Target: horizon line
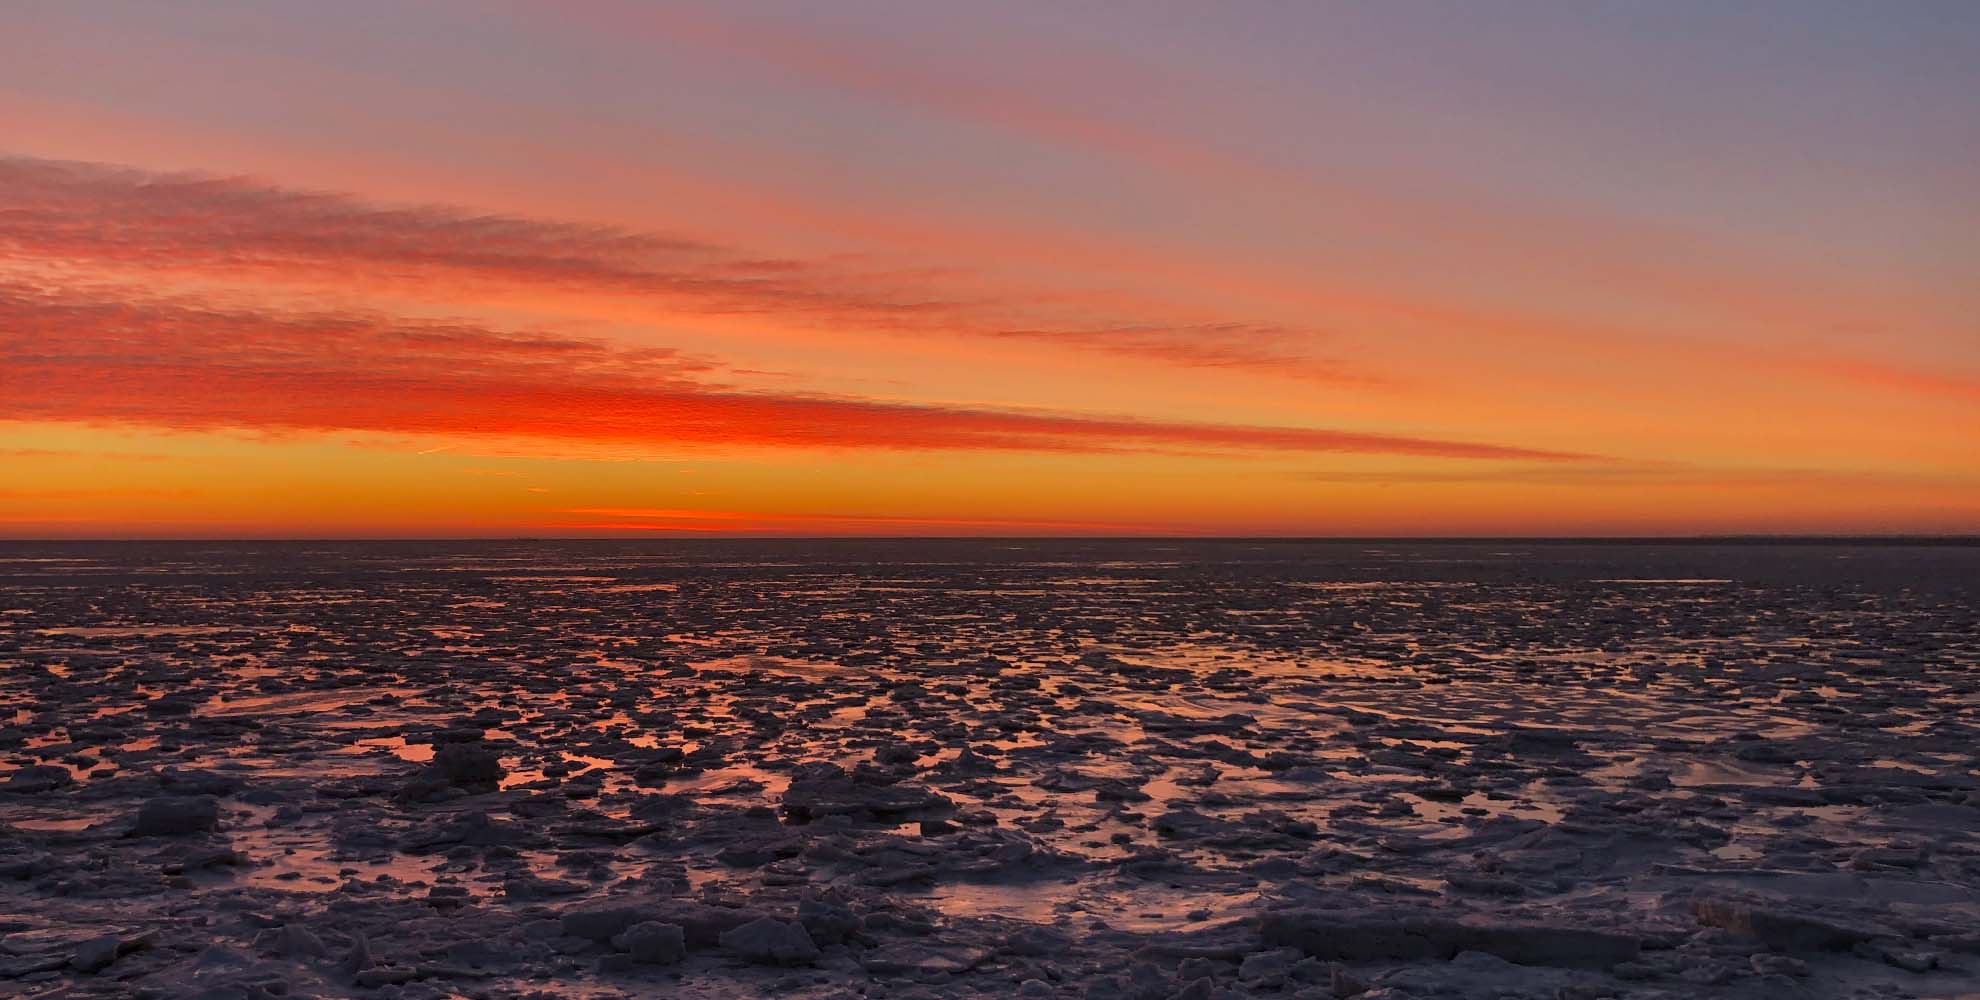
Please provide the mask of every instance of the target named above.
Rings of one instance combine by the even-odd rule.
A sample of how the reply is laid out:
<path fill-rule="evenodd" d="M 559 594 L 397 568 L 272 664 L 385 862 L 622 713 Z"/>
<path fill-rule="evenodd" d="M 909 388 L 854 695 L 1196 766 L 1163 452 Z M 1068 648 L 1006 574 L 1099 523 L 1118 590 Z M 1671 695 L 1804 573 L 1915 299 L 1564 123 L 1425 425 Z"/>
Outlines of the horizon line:
<path fill-rule="evenodd" d="M 527 535 L 352 535 L 342 536 L 272 535 L 265 536 L 183 535 L 77 536 L 63 537 L 0 536 L 0 545 L 212 543 L 231 544 L 586 542 L 838 541 L 843 542 L 910 541 L 1170 541 L 1487 543 L 1492 542 L 1547 543 L 1668 544 L 1699 543 L 1788 544 L 1858 543 L 1862 544 L 1980 545 L 1980 533 L 1789 533 L 1739 532 L 1723 533 L 1616 535 L 1565 535 L 1459 534 L 1405 535 L 1181 534 L 999 534 L 965 535 L 905 534 L 832 535 L 780 534 L 577 535 L 563 536 Z"/>

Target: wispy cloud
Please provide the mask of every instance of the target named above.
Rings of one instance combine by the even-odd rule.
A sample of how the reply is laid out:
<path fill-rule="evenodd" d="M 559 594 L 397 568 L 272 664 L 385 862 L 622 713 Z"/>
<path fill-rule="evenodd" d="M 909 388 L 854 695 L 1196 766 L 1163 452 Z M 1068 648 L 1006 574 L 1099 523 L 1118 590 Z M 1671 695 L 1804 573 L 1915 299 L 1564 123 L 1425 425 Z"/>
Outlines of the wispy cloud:
<path fill-rule="evenodd" d="M 510 296 L 520 289 L 609 298 L 681 314 L 720 318 L 768 317 L 791 328 L 1027 342 L 1190 369 L 1240 371 L 1360 388 L 1400 385 L 1411 376 L 1324 354 L 1328 330 L 1230 317 L 1181 316 L 1160 303 L 1124 302 L 1119 295 L 1044 294 L 981 286 L 968 271 L 922 263 L 885 265 L 841 259 L 791 259 L 706 239 L 434 205 L 385 205 L 344 194 L 297 190 L 246 178 L 164 173 L 120 166 L 0 156 L 0 267 L 173 276 L 198 285 L 284 284 L 314 290 L 360 287 L 437 301 Z M 1664 345 L 1700 359 L 1797 371 L 1824 380 L 1897 392 L 1963 398 L 1980 397 L 1980 375 L 1968 370 L 1929 371 L 1886 360 L 1786 348 L 1759 348 L 1697 337 L 1667 338 Z M 1419 320 L 1513 336 L 1503 323 L 1423 306 Z"/>
<path fill-rule="evenodd" d="M 979 79 L 932 60 L 914 57 L 901 48 L 774 20 L 702 8 L 596 1 L 558 8 L 558 17 L 589 19 L 615 37 L 642 34 L 758 62 L 815 84 L 843 90 L 943 118 L 997 129 L 1008 134 L 1150 165 L 1179 174 L 1229 183 L 1257 183 L 1271 174 L 1186 138 L 1075 109 L 1069 101 L 1002 83 Z"/>
<path fill-rule="evenodd" d="M 1581 488 L 1623 487 L 1774 488 L 1786 486 L 1863 486 L 1900 484 L 1912 486 L 1956 486 L 1980 483 L 1980 475 L 1963 477 L 1867 470 L 1725 466 L 1683 462 L 1637 462 L 1611 461 L 1596 463 L 1501 463 L 1486 467 L 1379 470 L 1314 470 L 1300 474 L 1300 478 L 1313 482 L 1413 487 L 1485 484 Z"/>
<path fill-rule="evenodd" d="M 993 331 L 996 337 L 1081 346 L 1107 353 L 1158 360 L 1185 367 L 1275 372 L 1338 384 L 1385 385 L 1396 381 L 1339 361 L 1317 358 L 1296 349 L 1297 342 L 1306 337 L 1301 332 L 1267 324 L 1217 323 L 1161 326 L 1128 326 L 1085 330 L 1007 329 Z"/>
<path fill-rule="evenodd" d="M 664 349 L 627 350 L 555 334 L 500 331 L 467 324 L 416 323 L 368 314 L 255 311 L 116 294 L 0 283 L 0 365 L 14 377 L 0 401 L 0 419 L 116 423 L 199 430 L 325 431 L 539 440 L 649 449 L 822 448 L 1068 452 L 1346 452 L 1454 458 L 1581 462 L 1589 456 L 1514 445 L 1336 429 L 1144 420 L 1093 414 L 1008 410 L 830 395 L 741 391 L 704 380 L 719 365 Z"/>
<path fill-rule="evenodd" d="M 342 194 L 294 190 L 242 178 L 161 173 L 106 165 L 16 157 L 0 159 L 0 263 L 76 265 L 221 283 L 266 282 L 335 288 L 359 280 L 365 287 L 437 297 L 508 294 L 519 288 L 626 298 L 678 312 L 724 317 L 763 316 L 814 329 L 1029 340 L 1188 367 L 1240 368 L 1342 383 L 1377 382 L 1379 376 L 1312 354 L 1319 333 L 1270 324 L 1176 319 L 1122 311 L 1117 296 L 1080 297 L 973 289 L 963 272 L 930 266 L 856 267 L 844 260 L 796 260 L 691 238 L 430 205 L 380 205 Z"/>
<path fill-rule="evenodd" d="M 1911 393 L 1917 393 L 1975 400 L 1980 400 L 1980 375 L 1956 371 L 1920 371 L 1873 360 L 1816 355 L 1808 355 L 1800 361 L 1801 366 L 1817 373 L 1848 381 Z"/>

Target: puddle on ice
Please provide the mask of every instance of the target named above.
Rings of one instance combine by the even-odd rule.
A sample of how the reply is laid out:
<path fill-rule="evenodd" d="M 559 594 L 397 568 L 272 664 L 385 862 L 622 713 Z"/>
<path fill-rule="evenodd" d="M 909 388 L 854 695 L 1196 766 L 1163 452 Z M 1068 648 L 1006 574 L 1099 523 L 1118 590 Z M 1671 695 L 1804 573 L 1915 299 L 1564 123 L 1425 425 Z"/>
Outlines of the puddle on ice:
<path fill-rule="evenodd" d="M 278 716 L 288 714 L 321 712 L 363 702 L 372 697 L 372 692 L 356 690 L 329 692 L 296 692 L 284 694 L 237 696 L 217 696 L 210 702 L 195 709 L 194 714 L 213 718 Z"/>

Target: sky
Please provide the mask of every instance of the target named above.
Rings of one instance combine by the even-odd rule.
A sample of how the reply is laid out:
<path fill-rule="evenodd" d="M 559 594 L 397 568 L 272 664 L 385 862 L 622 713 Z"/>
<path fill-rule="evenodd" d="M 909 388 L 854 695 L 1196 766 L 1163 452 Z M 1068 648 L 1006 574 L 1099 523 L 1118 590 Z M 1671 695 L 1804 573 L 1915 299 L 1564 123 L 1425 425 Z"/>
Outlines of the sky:
<path fill-rule="evenodd" d="M 1139 2 L 615 2 L 48 2 L 0 2 L 0 537 L 361 537 L 827 535 L 1611 535 L 1980 532 L 1980 5 L 1966 2 Z"/>

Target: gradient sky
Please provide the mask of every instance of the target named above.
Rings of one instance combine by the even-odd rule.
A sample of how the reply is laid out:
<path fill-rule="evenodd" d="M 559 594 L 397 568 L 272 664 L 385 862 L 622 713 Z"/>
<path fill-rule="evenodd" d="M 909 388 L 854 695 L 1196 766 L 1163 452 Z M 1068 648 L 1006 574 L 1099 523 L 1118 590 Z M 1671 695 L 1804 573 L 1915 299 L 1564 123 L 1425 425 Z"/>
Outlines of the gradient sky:
<path fill-rule="evenodd" d="M 1601 534 L 1980 531 L 1980 5 L 1968 2 L 1079 3 L 176 2 L 0 4 L 0 537 L 753 534 Z"/>

